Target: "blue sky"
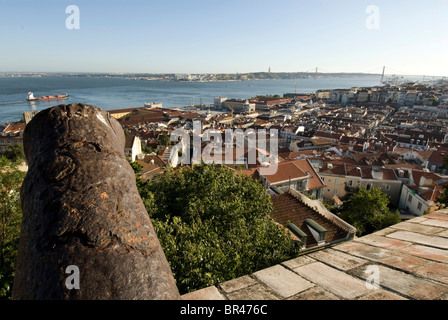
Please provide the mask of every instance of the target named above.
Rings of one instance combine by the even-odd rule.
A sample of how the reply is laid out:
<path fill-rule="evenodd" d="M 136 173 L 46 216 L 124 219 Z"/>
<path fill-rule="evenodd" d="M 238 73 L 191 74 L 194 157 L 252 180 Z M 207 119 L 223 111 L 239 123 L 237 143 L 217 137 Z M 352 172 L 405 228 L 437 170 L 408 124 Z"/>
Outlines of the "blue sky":
<path fill-rule="evenodd" d="M 315 0 L 311 1 L 291 0 L 129 0 L 92 0 L 86 1 L 68 0 L 0 0 L 0 71 L 69 72 L 138 72 L 161 73 L 223 73 L 267 71 L 269 67 L 276 72 L 313 71 L 317 66 L 321 72 L 357 72 L 380 73 L 384 65 L 388 74 L 402 74 L 448 76 L 448 18 L 448 0 L 368 0 Z M 80 30 L 66 29 L 66 19 L 70 16 L 65 12 L 68 5 L 77 5 L 80 11 Z M 365 11 L 370 4 L 379 8 L 379 29 L 368 29 L 365 22 L 371 15 Z"/>

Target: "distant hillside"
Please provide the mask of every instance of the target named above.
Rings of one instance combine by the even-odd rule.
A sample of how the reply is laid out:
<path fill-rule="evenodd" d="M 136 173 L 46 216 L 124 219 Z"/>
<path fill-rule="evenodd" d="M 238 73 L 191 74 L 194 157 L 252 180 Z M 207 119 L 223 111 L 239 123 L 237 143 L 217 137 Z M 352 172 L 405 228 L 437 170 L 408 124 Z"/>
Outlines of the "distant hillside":
<path fill-rule="evenodd" d="M 352 73 L 320 73 L 315 74 L 314 72 L 258 72 L 246 73 L 198 74 L 178 74 L 168 73 L 164 74 L 142 73 L 56 73 L 50 72 L 48 73 L 0 73 L 0 78 L 7 77 L 83 77 L 106 78 L 130 78 L 140 80 L 184 81 L 195 81 L 199 80 L 204 81 L 231 81 L 254 80 L 267 80 L 290 79 L 302 79 L 318 77 L 319 78 L 338 78 L 363 77 L 380 76 L 380 74 Z"/>
<path fill-rule="evenodd" d="M 295 72 L 284 72 L 280 73 L 272 72 L 256 72 L 254 73 L 232 74 L 221 74 L 209 75 L 208 77 L 223 81 L 224 80 L 254 80 L 287 79 L 297 79 L 312 78 L 316 76 L 320 78 L 333 78 L 356 77 L 369 77 L 377 75 L 380 76 L 380 74 L 351 73 L 321 73 Z"/>

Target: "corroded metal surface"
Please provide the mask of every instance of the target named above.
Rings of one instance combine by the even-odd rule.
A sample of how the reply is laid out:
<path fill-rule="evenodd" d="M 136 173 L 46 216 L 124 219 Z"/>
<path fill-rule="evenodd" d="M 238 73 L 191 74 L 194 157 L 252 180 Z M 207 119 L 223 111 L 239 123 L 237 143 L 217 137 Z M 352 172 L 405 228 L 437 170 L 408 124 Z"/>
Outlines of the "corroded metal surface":
<path fill-rule="evenodd" d="M 30 167 L 21 191 L 23 217 L 13 294 L 13 299 L 179 299 L 179 295 L 172 273 L 136 187 L 134 173 L 124 155 L 124 133 L 119 123 L 104 110 L 90 105 L 73 104 L 56 106 L 38 113 L 26 127 L 23 146 Z M 79 289 L 67 286 L 66 282 L 79 275 Z M 78 266 L 79 274 L 65 273 L 68 266 Z"/>

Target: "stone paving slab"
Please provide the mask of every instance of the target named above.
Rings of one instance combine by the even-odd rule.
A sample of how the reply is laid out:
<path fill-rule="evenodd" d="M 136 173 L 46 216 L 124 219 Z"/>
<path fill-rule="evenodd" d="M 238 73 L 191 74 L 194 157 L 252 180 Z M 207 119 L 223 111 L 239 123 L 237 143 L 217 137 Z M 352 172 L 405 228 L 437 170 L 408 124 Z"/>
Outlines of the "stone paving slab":
<path fill-rule="evenodd" d="M 324 263 L 328 264 L 334 267 L 343 271 L 346 271 L 356 267 L 364 264 L 368 262 L 367 260 L 347 254 L 343 252 L 332 249 L 324 249 L 326 250 L 319 251 L 309 254 L 309 256 Z"/>
<path fill-rule="evenodd" d="M 436 234 L 441 232 L 446 231 L 446 229 L 429 225 L 426 225 L 408 222 L 403 222 L 391 226 L 391 228 L 404 230 L 414 232 L 427 234 L 431 235 L 432 234 Z"/>
<path fill-rule="evenodd" d="M 337 296 L 319 287 L 313 287 L 292 297 L 288 298 L 288 300 L 340 300 Z"/>
<path fill-rule="evenodd" d="M 446 285 L 440 284 L 409 274 L 386 267 L 381 265 L 377 265 L 379 272 L 379 284 L 382 289 L 386 288 L 392 290 L 412 299 L 425 300 L 433 300 L 439 298 L 448 292 L 448 286 Z M 368 276 L 364 271 L 366 270 L 362 267 L 358 267 L 350 271 L 350 273 L 367 280 Z"/>
<path fill-rule="evenodd" d="M 182 295 L 182 300 L 226 300 L 226 299 L 218 290 L 215 286 L 211 286 L 206 288 Z"/>
<path fill-rule="evenodd" d="M 448 265 L 446 264 L 439 263 L 435 262 L 430 262 L 424 266 L 414 271 L 415 274 L 442 282 L 446 284 L 448 284 Z"/>
<path fill-rule="evenodd" d="M 409 222 L 416 223 L 420 223 L 429 219 L 430 218 L 425 217 L 427 216 L 422 216 L 420 217 L 414 218 L 410 220 L 406 221 Z"/>
<path fill-rule="evenodd" d="M 388 266 L 410 272 L 428 264 L 428 260 L 417 257 L 410 255 L 397 252 L 391 256 L 381 260 L 381 263 L 388 265 Z"/>
<path fill-rule="evenodd" d="M 273 290 L 282 297 L 287 298 L 292 296 L 309 288 L 314 286 L 314 284 L 306 280 L 297 274 L 287 269 L 280 265 L 274 266 L 254 273 L 254 276 Z"/>
<path fill-rule="evenodd" d="M 308 255 L 304 255 L 294 259 L 280 263 L 290 269 L 292 269 L 317 261 Z"/>
<path fill-rule="evenodd" d="M 394 255 L 394 251 L 378 247 L 371 246 L 360 242 L 352 241 L 334 247 L 335 251 L 336 250 L 342 251 L 348 254 L 363 258 L 369 260 L 377 262 Z"/>
<path fill-rule="evenodd" d="M 356 300 L 409 300 L 395 293 L 386 290 L 380 289 L 376 289 L 378 290 L 371 290 L 368 294 L 363 296 Z"/>
<path fill-rule="evenodd" d="M 386 237 L 390 237 L 396 239 L 407 241 L 411 241 L 417 243 L 429 246 L 436 247 L 444 249 L 448 249 L 448 242 L 446 238 L 434 236 L 430 236 L 413 232 L 407 231 L 398 231 L 387 235 Z"/>
<path fill-rule="evenodd" d="M 425 215 L 423 216 L 426 218 L 432 219 L 443 220 L 448 221 L 448 210 L 446 209 L 437 212 Z M 444 212 L 446 214 L 440 214 L 440 213 Z"/>
<path fill-rule="evenodd" d="M 445 231 L 437 233 L 436 235 L 439 236 L 444 237 L 448 237 L 448 230 L 445 230 Z"/>
<path fill-rule="evenodd" d="M 395 249 L 411 245 L 412 243 L 407 241 L 403 241 L 389 238 L 383 236 L 379 236 L 375 234 L 371 234 L 355 240 L 355 241 L 364 243 L 369 244 L 373 246 L 384 248 L 391 248 Z"/>
<path fill-rule="evenodd" d="M 429 220 L 424 221 L 420 224 L 425 225 L 440 227 L 447 229 L 448 227 L 448 220 L 431 219 L 427 219 Z"/>
<path fill-rule="evenodd" d="M 294 269 L 298 274 L 328 291 L 336 295 L 345 299 L 353 299 L 363 294 L 368 292 L 365 282 L 357 278 L 351 276 L 343 272 L 330 267 L 320 262 L 316 262 Z M 363 268 L 362 266 L 358 268 Z"/>
<path fill-rule="evenodd" d="M 260 283 L 255 284 L 239 290 L 234 291 L 231 293 L 227 294 L 228 300 L 280 300 L 280 298 L 275 295 L 272 291 L 264 285 Z"/>
<path fill-rule="evenodd" d="M 448 263 L 448 251 L 446 250 L 435 248 L 425 246 L 417 244 L 404 248 L 400 249 L 400 252 L 408 254 L 426 259 L 431 260 L 432 260 L 444 263 Z"/>
<path fill-rule="evenodd" d="M 240 290 L 253 285 L 257 283 L 257 281 L 249 276 L 247 275 L 231 280 L 230 280 L 220 284 L 219 287 L 226 293 L 231 293 L 235 291 Z"/>
<path fill-rule="evenodd" d="M 375 235 L 379 235 L 383 236 L 396 231 L 397 230 L 391 227 L 393 226 L 389 227 L 388 227 L 380 230 L 374 233 Z M 362 237 L 361 238 L 357 238 L 354 240 L 361 239 L 362 239 Z"/>

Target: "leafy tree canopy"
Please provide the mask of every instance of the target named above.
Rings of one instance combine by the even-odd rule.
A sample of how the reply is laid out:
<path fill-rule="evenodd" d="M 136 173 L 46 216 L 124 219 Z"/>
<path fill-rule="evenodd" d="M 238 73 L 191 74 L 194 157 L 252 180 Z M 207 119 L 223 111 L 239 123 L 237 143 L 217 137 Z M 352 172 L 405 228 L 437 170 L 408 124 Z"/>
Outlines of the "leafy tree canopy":
<path fill-rule="evenodd" d="M 183 168 L 175 171 L 171 169 L 151 181 L 143 181 L 137 176 L 137 185 L 174 275 L 181 293 L 185 293 L 251 273 L 294 257 L 298 254 L 298 248 L 293 246 L 290 239 L 282 227 L 278 226 L 269 216 L 273 208 L 270 198 L 261 184 L 246 176 L 236 175 L 229 168 L 202 164 L 192 168 Z"/>
<path fill-rule="evenodd" d="M 394 212 L 391 212 L 388 206 L 390 202 L 389 197 L 378 188 L 373 188 L 369 190 L 362 186 L 359 191 L 345 201 L 340 212 L 340 217 L 358 229 L 357 235 L 360 236 L 374 232 L 401 221 L 398 210 Z"/>
<path fill-rule="evenodd" d="M 0 299 L 9 299 L 11 295 L 14 276 L 15 262 L 17 255 L 22 214 L 20 202 L 20 190 L 21 184 L 26 174 L 17 169 L 17 164 L 8 159 L 4 156 L 0 156 L 0 161 Z"/>
<path fill-rule="evenodd" d="M 23 146 L 21 143 L 15 143 L 17 144 L 8 145 L 6 148 L 6 149 L 3 154 L 6 158 L 13 162 L 16 162 L 21 161 L 25 158 Z"/>

